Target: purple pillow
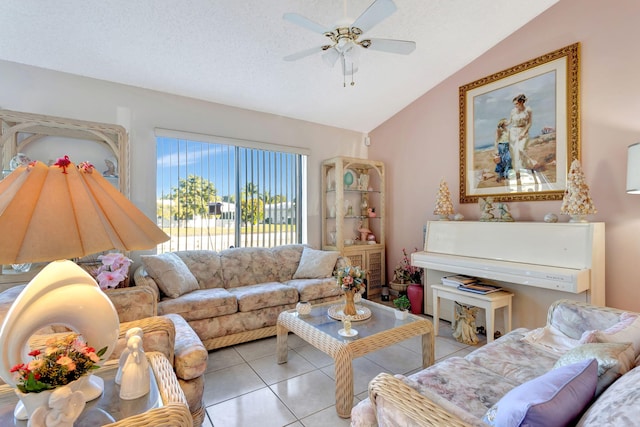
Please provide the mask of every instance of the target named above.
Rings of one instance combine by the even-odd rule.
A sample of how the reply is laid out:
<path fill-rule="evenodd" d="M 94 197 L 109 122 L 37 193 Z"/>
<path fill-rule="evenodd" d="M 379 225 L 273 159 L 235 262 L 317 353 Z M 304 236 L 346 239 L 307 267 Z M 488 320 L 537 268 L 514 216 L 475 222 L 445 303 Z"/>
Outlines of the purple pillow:
<path fill-rule="evenodd" d="M 498 427 L 534 426 L 547 427 L 562 427 L 570 425 L 586 408 L 594 397 L 598 378 L 598 365 L 596 359 L 588 359 L 583 361 L 554 369 L 539 377 L 518 386 L 510 391 L 492 407 L 488 410 L 483 419 L 487 424 Z"/>

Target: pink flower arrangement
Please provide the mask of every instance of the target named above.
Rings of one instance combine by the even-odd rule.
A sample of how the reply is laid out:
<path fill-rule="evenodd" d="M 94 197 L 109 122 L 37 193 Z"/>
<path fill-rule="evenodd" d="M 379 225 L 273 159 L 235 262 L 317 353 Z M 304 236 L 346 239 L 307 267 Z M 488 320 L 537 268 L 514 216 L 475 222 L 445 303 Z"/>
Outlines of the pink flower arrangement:
<path fill-rule="evenodd" d="M 354 267 L 348 266 L 338 270 L 336 276 L 338 285 L 342 290 L 346 291 L 361 292 L 365 289 L 365 285 L 364 281 L 366 277 L 366 271 L 362 269 L 358 266 Z"/>
<path fill-rule="evenodd" d="M 119 253 L 116 252 L 98 256 L 98 259 L 101 260 L 102 264 L 97 271 L 97 280 L 102 290 L 117 287 L 119 283 L 123 281 L 127 278 L 132 260 Z"/>
<path fill-rule="evenodd" d="M 411 283 L 422 284 L 422 269 L 411 265 L 409 255 L 406 250 L 407 249 L 402 248 L 403 256 L 400 262 L 396 267 L 394 271 L 395 281 L 402 284 L 407 283 Z M 417 251 L 417 248 L 414 250 Z"/>
<path fill-rule="evenodd" d="M 18 389 L 24 393 L 32 392 L 37 393 L 65 385 L 79 378 L 90 370 L 98 369 L 97 364 L 108 348 L 106 346 L 98 351 L 91 347 L 77 334 L 70 334 L 61 338 L 52 338 L 47 341 L 45 350 L 33 350 L 28 355 L 34 358 L 30 362 L 17 364 L 11 369 Z"/>

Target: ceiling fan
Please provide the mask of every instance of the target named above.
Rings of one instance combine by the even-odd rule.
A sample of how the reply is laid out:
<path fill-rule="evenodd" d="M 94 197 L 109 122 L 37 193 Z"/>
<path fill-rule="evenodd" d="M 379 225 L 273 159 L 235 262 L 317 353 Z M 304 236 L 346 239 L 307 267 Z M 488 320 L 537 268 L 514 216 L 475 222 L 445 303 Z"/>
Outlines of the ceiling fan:
<path fill-rule="evenodd" d="M 346 86 L 346 77 L 351 75 L 351 85 L 354 85 L 353 75 L 358 69 L 358 61 L 361 48 L 399 54 L 409 54 L 415 50 L 417 44 L 413 41 L 373 38 L 367 38 L 361 39 L 359 38 L 398 9 L 392 0 L 375 0 L 353 23 L 345 22 L 338 23 L 334 29 L 327 28 L 305 17 L 295 13 L 284 13 L 283 19 L 300 26 L 325 36 L 330 40 L 329 44 L 315 47 L 284 57 L 284 61 L 295 61 L 323 51 L 322 60 L 332 68 L 340 58 L 343 72 L 343 85 Z M 346 17 L 346 0 L 344 6 Z"/>

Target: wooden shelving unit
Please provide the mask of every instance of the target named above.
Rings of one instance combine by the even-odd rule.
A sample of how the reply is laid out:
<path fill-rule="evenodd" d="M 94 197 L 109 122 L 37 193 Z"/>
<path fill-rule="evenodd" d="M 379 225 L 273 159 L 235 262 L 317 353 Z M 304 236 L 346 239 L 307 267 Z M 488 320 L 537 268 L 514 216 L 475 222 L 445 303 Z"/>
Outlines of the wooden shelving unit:
<path fill-rule="evenodd" d="M 377 161 L 345 157 L 337 157 L 323 161 L 322 167 L 322 249 L 335 250 L 348 257 L 353 265 L 358 265 L 367 270 L 368 276 L 367 297 L 370 298 L 380 294 L 386 279 L 385 264 L 385 179 L 384 163 Z M 360 229 L 368 229 L 376 238 L 372 241 L 361 239 Z M 369 209 L 375 209 L 375 215 L 370 214 Z"/>

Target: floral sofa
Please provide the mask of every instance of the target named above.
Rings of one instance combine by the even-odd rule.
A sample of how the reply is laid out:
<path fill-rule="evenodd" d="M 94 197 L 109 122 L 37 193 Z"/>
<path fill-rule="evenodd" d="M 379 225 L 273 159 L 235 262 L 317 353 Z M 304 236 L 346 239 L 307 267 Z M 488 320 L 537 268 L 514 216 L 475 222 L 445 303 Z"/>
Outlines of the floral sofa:
<path fill-rule="evenodd" d="M 517 329 L 463 357 L 452 357 L 409 376 L 380 374 L 370 382 L 368 398 L 358 403 L 352 410 L 352 426 L 503 426 L 538 425 L 547 427 L 576 425 L 581 426 L 622 426 L 639 425 L 637 415 L 640 404 L 640 365 L 636 365 L 640 351 L 640 318 L 638 314 L 561 299 L 550 307 L 546 326 L 535 330 Z"/>
<path fill-rule="evenodd" d="M 303 245 L 286 245 L 273 248 L 233 248 L 219 252 L 203 250 L 181 251 L 154 255 L 142 256 L 142 266 L 137 269 L 134 275 L 135 288 L 150 289 L 156 296 L 158 315 L 177 314 L 186 320 L 209 350 L 275 335 L 277 316 L 284 310 L 294 308 L 299 301 L 317 303 L 339 299 L 342 293 L 333 276 L 334 270 L 348 264 L 348 260 L 339 256 L 337 252 L 316 250 Z"/>

